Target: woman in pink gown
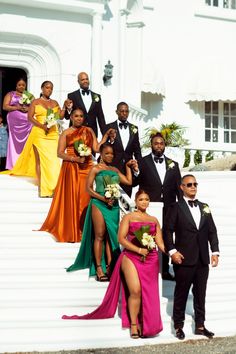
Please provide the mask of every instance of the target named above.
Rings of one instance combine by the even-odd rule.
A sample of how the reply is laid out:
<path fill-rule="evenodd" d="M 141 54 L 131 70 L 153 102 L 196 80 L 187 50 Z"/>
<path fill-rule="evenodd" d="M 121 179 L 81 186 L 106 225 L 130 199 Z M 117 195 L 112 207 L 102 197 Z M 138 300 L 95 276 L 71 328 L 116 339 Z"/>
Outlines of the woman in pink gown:
<path fill-rule="evenodd" d="M 130 328 L 130 332 L 131 338 L 147 337 L 154 336 L 159 333 L 163 329 L 160 311 L 160 304 L 158 282 L 158 273 L 159 269 L 158 254 L 156 248 L 149 250 L 143 246 L 134 234 L 146 228 L 158 247 L 164 252 L 164 245 L 161 230 L 158 220 L 154 217 L 146 213 L 147 208 L 150 200 L 146 192 L 141 190 L 136 193 L 135 199 L 137 210 L 124 216 L 121 222 L 118 235 L 119 241 L 124 248 L 117 262 L 111 277 L 110 282 L 105 295 L 101 304 L 96 310 L 89 314 L 81 316 L 76 315 L 70 316 L 64 315 L 62 319 L 102 319 L 114 317 L 118 303 L 121 286 L 122 290 L 122 306 L 121 310 L 122 324 L 122 328 Z"/>
<path fill-rule="evenodd" d="M 27 116 L 28 112 L 28 105 L 24 105 L 20 103 L 21 98 L 23 93 L 26 89 L 26 81 L 21 78 L 16 83 L 16 90 L 8 93 L 5 95 L 3 103 L 3 109 L 8 111 L 7 117 L 7 121 L 9 133 L 9 136 L 7 152 L 6 169 L 12 169 L 19 156 L 23 149 L 27 139 L 32 127 L 32 125 L 28 120 Z"/>

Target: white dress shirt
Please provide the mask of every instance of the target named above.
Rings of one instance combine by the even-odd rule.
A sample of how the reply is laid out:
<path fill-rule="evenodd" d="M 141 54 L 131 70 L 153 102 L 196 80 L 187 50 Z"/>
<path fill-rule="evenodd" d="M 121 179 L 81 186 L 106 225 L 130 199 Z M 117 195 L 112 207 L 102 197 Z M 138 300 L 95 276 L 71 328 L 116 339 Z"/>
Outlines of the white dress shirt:
<path fill-rule="evenodd" d="M 89 89 L 89 94 L 86 94 L 86 92 L 83 96 L 82 91 L 84 90 L 80 88 L 80 93 L 84 104 L 87 112 L 88 112 L 92 103 L 92 97 L 91 92 Z"/>
<path fill-rule="evenodd" d="M 188 207 L 190 211 L 195 222 L 197 228 L 199 228 L 200 221 L 201 217 L 201 213 L 200 210 L 199 205 L 191 207 L 188 202 L 188 201 L 193 200 L 184 196 L 183 197 L 183 198 L 187 204 Z"/>
<path fill-rule="evenodd" d="M 119 120 L 117 120 L 118 129 L 120 134 L 121 139 L 124 150 L 125 150 L 129 141 L 130 136 L 129 127 L 128 125 L 126 129 L 124 127 L 120 128 L 119 125 L 119 123 L 123 123 Z"/>
<path fill-rule="evenodd" d="M 160 156 L 160 158 L 163 158 L 163 162 L 161 163 L 157 162 L 156 163 L 154 159 L 155 155 L 153 154 L 152 153 L 152 157 L 157 171 L 159 176 L 162 183 L 163 184 L 166 172 L 166 167 L 164 155 Z"/>

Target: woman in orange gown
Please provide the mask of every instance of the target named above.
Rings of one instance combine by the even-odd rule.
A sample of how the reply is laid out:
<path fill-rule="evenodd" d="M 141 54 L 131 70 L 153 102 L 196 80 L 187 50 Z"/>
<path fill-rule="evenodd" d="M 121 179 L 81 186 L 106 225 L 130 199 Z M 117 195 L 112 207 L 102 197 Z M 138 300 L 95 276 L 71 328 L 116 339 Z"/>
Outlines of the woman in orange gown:
<path fill-rule="evenodd" d="M 64 131 L 60 137 L 58 147 L 58 155 L 63 161 L 58 181 L 50 209 L 47 217 L 40 230 L 49 232 L 60 242 L 80 242 L 81 240 L 83 226 L 87 207 L 89 203 L 90 197 L 86 189 L 86 178 L 93 164 L 91 152 L 88 156 L 80 156 L 76 150 L 74 143 L 77 142 L 86 144 L 86 146 L 95 152 L 98 152 L 100 145 L 108 139 L 110 130 L 105 133 L 100 143 L 98 143 L 97 139 L 92 129 L 83 125 L 84 121 L 84 116 L 82 110 L 77 109 L 71 114 L 72 126 Z"/>

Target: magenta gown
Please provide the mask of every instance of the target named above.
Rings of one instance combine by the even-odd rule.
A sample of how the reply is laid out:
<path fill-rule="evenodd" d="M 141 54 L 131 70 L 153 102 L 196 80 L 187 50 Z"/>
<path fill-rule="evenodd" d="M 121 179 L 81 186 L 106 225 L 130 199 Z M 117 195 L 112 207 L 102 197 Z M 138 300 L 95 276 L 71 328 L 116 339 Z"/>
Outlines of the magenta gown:
<path fill-rule="evenodd" d="M 142 324 L 143 332 L 143 336 L 147 337 L 154 336 L 162 331 L 163 327 L 160 312 L 160 303 L 158 283 L 158 273 L 159 269 L 158 254 L 157 250 L 150 251 L 144 262 L 141 260 L 141 256 L 136 253 L 124 249 L 124 250 L 119 257 L 111 277 L 110 282 L 105 295 L 101 304 L 96 310 L 88 314 L 80 316 L 76 315 L 71 316 L 63 315 L 62 319 L 82 320 L 87 319 L 104 319 L 114 317 L 118 304 L 120 289 L 121 286 L 122 290 L 122 305 L 121 309 L 122 325 L 123 328 L 130 328 L 130 321 L 127 304 L 128 294 L 127 288 L 123 278 L 121 276 L 121 263 L 124 256 L 126 256 L 132 261 L 136 268 L 140 279 L 142 300 L 141 305 L 141 312 L 138 321 Z M 156 223 L 138 222 L 131 222 L 129 228 L 128 240 L 138 245 L 134 232 L 142 226 L 147 224 L 150 225 L 150 233 L 154 235 L 156 231 Z"/>
<path fill-rule="evenodd" d="M 26 113 L 16 110 L 17 111 L 8 112 L 7 117 L 7 121 L 9 133 L 9 136 L 7 152 L 6 169 L 12 169 L 19 156 L 23 149 L 27 139 L 32 127 L 31 123 L 29 123 L 27 116 L 27 111 Z M 16 95 L 15 91 L 11 91 L 11 98 L 10 105 L 13 106 L 18 105 L 20 100 L 21 96 Z"/>

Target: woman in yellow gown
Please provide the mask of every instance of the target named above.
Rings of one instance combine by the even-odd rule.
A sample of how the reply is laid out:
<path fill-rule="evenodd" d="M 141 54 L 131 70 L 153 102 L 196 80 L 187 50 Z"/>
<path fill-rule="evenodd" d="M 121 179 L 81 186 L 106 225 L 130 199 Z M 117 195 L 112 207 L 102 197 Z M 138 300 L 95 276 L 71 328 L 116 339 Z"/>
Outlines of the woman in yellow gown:
<path fill-rule="evenodd" d="M 28 115 L 28 120 L 34 125 L 23 150 L 18 159 L 13 169 L 7 172 L 10 173 L 8 174 L 22 176 L 37 177 L 40 197 L 52 197 L 56 185 L 60 170 L 60 161 L 57 156 L 58 136 L 58 130 L 57 123 L 49 128 L 46 122 L 46 118 L 48 114 L 48 109 L 52 110 L 53 114 L 58 114 L 60 118 L 64 118 L 65 108 L 61 110 L 59 104 L 54 100 L 50 98 L 53 90 L 53 84 L 49 81 L 44 81 L 41 86 L 42 92 L 40 98 L 33 100 L 29 108 Z"/>

